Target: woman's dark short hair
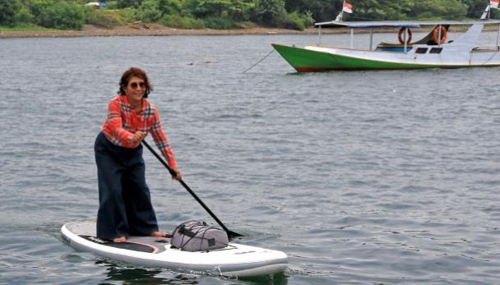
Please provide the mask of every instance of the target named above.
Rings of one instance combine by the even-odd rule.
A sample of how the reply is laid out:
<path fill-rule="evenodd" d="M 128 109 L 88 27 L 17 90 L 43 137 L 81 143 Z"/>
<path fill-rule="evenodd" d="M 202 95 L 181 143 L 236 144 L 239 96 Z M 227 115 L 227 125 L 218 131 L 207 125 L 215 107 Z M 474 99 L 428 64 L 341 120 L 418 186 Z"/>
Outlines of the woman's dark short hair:
<path fill-rule="evenodd" d="M 118 95 L 125 95 L 124 89 L 126 88 L 129 82 L 129 81 L 132 77 L 136 77 L 140 78 L 144 81 L 145 85 L 145 89 L 144 98 L 147 98 L 149 94 L 153 89 L 150 83 L 145 71 L 139 68 L 135 67 L 132 67 L 125 71 L 120 79 Z"/>

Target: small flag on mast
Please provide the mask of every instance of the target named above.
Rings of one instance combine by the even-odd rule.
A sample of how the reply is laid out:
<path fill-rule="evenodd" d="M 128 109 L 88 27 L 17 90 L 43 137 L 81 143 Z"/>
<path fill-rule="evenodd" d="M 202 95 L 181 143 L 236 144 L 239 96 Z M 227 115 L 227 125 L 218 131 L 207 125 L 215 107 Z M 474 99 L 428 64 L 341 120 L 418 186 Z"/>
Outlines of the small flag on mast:
<path fill-rule="evenodd" d="M 500 4 L 500 0 L 490 0 L 490 6 L 493 8 L 498 8 L 499 4 Z"/>
<path fill-rule="evenodd" d="M 353 12 L 352 5 L 346 2 L 344 2 L 343 7 L 343 12 L 350 13 L 352 13 Z M 490 0 L 493 1 L 491 2 L 496 1 L 498 7 L 498 3 L 500 0 Z"/>

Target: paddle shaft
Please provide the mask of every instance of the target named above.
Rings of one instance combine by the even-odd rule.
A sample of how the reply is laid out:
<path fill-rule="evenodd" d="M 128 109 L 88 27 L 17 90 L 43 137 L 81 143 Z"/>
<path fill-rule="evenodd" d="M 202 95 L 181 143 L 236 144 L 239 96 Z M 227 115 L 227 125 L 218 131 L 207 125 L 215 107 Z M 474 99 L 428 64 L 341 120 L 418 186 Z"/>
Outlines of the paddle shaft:
<path fill-rule="evenodd" d="M 223 229 L 228 234 L 229 238 L 235 237 L 242 236 L 242 235 L 229 230 L 217 217 L 190 188 L 181 178 L 180 180 L 178 180 L 180 183 L 192 196 L 211 216 Z M 150 151 L 168 170 L 172 176 L 175 175 L 175 172 L 163 159 L 144 139 L 142 142 Z"/>

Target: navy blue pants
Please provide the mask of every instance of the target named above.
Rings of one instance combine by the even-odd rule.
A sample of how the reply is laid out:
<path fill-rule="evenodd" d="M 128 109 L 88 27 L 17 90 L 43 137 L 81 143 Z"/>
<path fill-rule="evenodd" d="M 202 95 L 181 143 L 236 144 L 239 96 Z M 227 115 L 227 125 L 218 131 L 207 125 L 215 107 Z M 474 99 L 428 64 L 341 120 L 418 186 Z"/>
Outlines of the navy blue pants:
<path fill-rule="evenodd" d="M 97 137 L 95 143 L 95 158 L 98 172 L 99 206 L 97 217 L 97 237 L 102 239 L 109 240 L 123 236 L 127 237 L 131 235 L 149 235 L 153 232 L 158 230 L 158 226 L 156 216 L 151 201 L 149 188 L 146 183 L 145 178 L 145 165 L 142 156 L 143 150 L 142 145 L 134 149 L 126 148 L 114 145 L 101 132 Z"/>

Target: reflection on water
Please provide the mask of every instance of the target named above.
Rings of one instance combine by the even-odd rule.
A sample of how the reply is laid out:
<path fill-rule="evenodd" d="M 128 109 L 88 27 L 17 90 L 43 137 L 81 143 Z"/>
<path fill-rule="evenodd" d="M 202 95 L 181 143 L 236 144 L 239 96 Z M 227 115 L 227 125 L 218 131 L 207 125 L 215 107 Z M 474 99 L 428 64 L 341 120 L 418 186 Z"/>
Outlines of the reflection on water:
<path fill-rule="evenodd" d="M 194 275 L 190 275 L 180 274 L 175 276 L 175 278 L 167 278 L 159 276 L 163 271 L 159 269 L 152 269 L 140 268 L 129 266 L 114 264 L 107 261 L 101 261 L 96 262 L 96 264 L 106 266 L 107 278 L 99 284 L 103 285 L 108 284 L 149 285 L 172 284 L 198 284 L 198 277 Z"/>
<path fill-rule="evenodd" d="M 169 271 L 165 271 L 170 273 L 168 277 L 163 277 L 165 270 L 154 268 L 141 268 L 123 264 L 116 263 L 109 260 L 101 259 L 95 262 L 96 265 L 105 267 L 107 274 L 107 278 L 98 284 L 102 285 L 115 284 L 138 285 L 182 284 L 198 284 L 200 283 L 207 284 L 206 280 L 200 282 L 199 278 L 202 276 L 209 278 L 207 275 L 201 274 L 175 273 L 173 274 Z M 266 285 L 264 284 L 287 285 L 287 277 L 282 273 L 277 274 L 261 276 L 239 278 L 235 277 L 213 276 L 212 280 L 213 284 L 220 284 L 221 281 L 231 284 L 236 281 L 240 284 L 255 285 L 259 284 Z"/>

